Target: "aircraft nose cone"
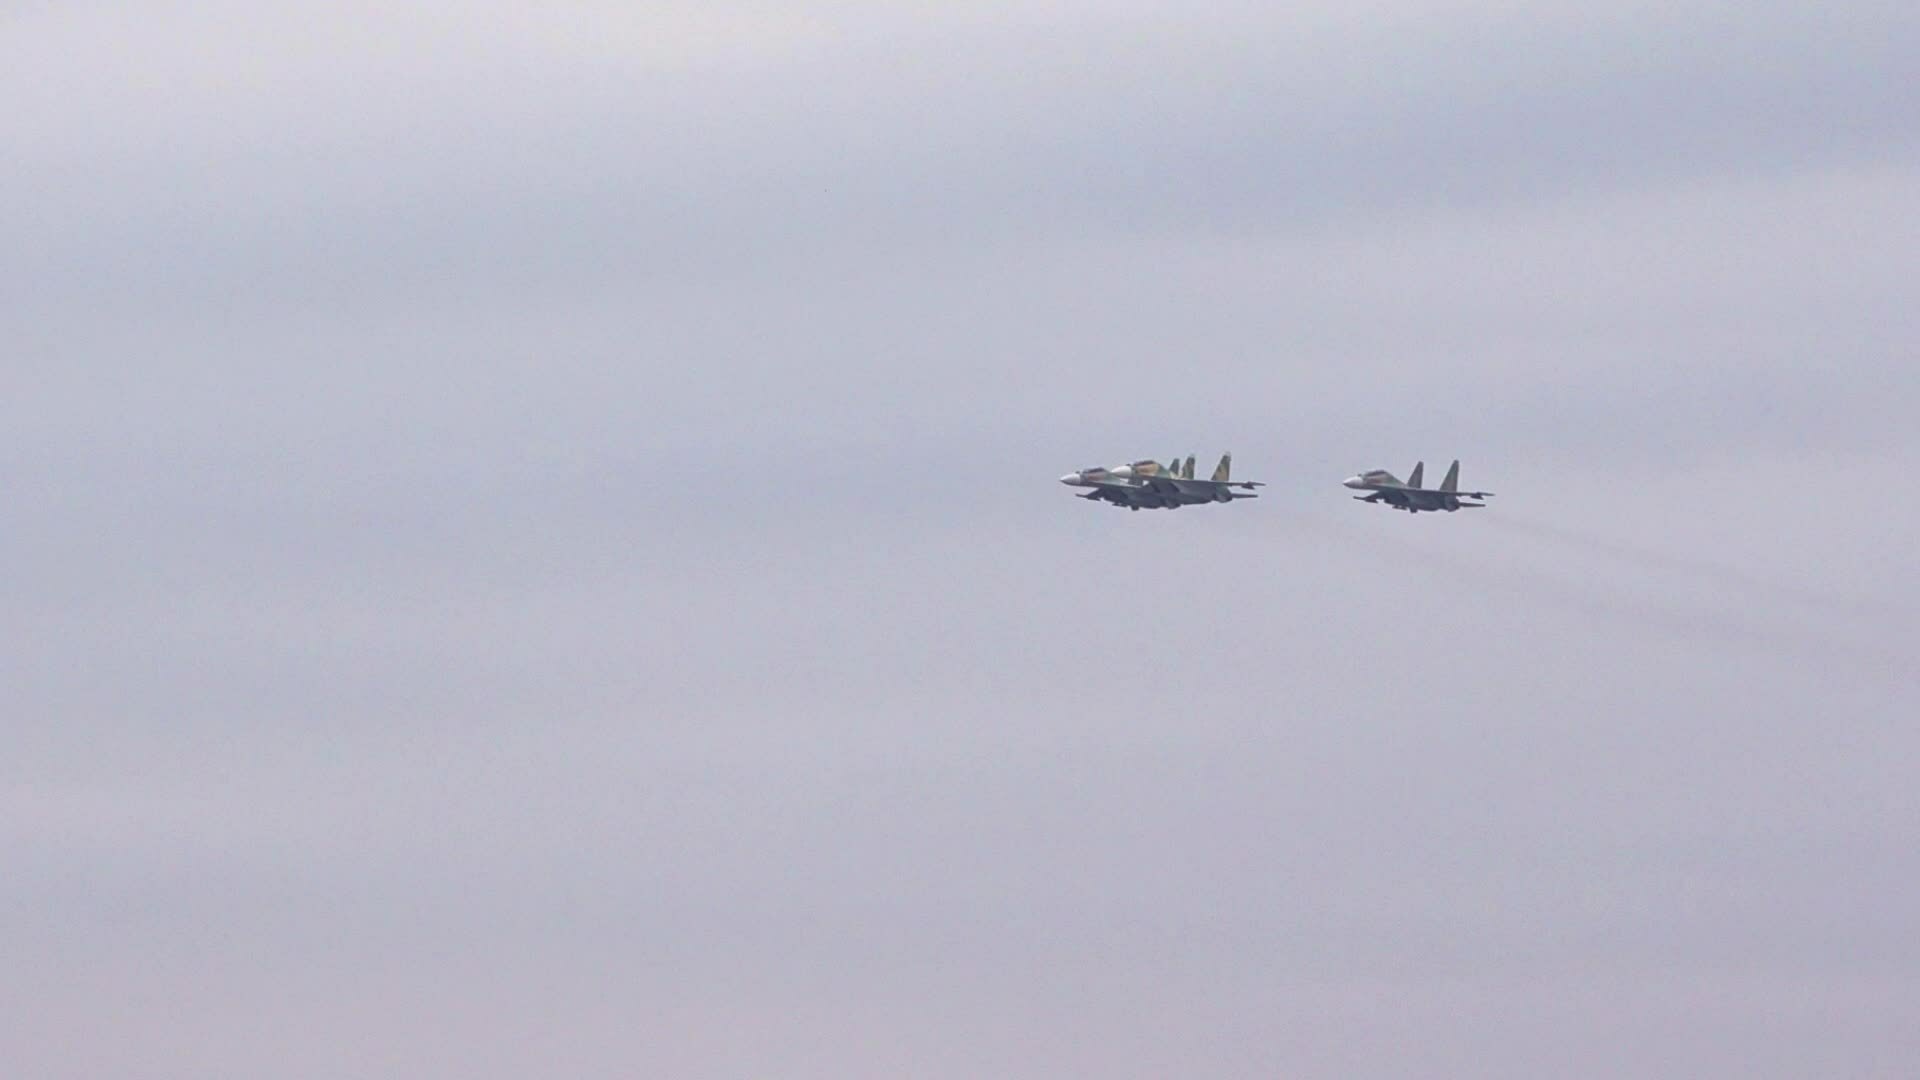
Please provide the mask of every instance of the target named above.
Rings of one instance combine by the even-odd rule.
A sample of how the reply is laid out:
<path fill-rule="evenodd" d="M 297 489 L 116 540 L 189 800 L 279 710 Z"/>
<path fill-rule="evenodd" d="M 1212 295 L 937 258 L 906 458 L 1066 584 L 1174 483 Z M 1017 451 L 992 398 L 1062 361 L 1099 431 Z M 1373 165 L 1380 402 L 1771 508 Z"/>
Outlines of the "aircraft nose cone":
<path fill-rule="evenodd" d="M 1079 473 L 1070 473 L 1064 475 L 1059 478 L 1061 483 L 1071 485 L 1076 484 L 1080 479 Z"/>
<path fill-rule="evenodd" d="M 1360 476 L 1356 475 L 1343 481 L 1343 485 L 1351 489 L 1361 489 L 1366 486 L 1365 482 Z"/>

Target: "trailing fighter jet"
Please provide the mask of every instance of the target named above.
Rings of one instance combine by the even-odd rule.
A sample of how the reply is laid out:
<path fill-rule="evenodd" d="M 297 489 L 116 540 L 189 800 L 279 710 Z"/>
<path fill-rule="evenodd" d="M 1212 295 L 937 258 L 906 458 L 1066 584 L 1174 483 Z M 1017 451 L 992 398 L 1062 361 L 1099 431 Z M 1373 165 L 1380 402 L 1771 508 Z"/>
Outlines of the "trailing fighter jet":
<path fill-rule="evenodd" d="M 1171 466 L 1164 466 L 1153 460 L 1145 460 L 1111 468 L 1095 467 L 1068 474 L 1059 479 L 1063 484 L 1091 489 L 1078 497 L 1098 501 L 1104 501 L 1136 511 L 1145 508 L 1178 508 L 1185 505 L 1230 501 L 1258 497 L 1248 489 L 1263 486 L 1260 482 L 1232 481 L 1230 477 L 1231 457 L 1229 453 L 1223 456 L 1210 479 L 1200 480 L 1194 478 L 1195 458 L 1189 455 L 1183 462 L 1176 458 Z"/>
<path fill-rule="evenodd" d="M 1462 501 L 1469 498 L 1482 499 L 1491 496 L 1490 492 L 1462 492 L 1458 490 L 1459 461 L 1454 460 L 1438 490 L 1421 488 L 1424 462 L 1415 465 L 1405 484 L 1385 470 L 1373 470 L 1345 480 L 1343 485 L 1353 490 L 1370 491 L 1368 495 L 1354 497 L 1361 502 L 1383 502 L 1392 507 L 1414 513 L 1421 511 L 1454 511 L 1458 509 L 1484 507 L 1485 503 Z"/>

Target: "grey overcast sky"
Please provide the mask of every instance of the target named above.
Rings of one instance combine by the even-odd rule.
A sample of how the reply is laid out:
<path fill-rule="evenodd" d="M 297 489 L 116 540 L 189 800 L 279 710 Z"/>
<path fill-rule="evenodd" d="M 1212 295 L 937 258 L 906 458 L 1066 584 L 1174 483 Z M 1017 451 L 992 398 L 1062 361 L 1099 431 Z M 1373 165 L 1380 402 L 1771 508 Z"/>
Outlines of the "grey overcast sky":
<path fill-rule="evenodd" d="M 0 1076 L 77 1078 L 1911 1076 L 1920 1055 L 1920 504 L 1920 12 L 1908 1 L 1839 3 L 720 3 L 592 5 L 7 3 L 0 25 Z M 1259 502 L 1134 515 L 1075 501 L 1053 479 L 1074 466 L 1230 449 Z M 1342 476 L 1459 458 L 1492 510 L 1411 518 L 1350 502 Z"/>

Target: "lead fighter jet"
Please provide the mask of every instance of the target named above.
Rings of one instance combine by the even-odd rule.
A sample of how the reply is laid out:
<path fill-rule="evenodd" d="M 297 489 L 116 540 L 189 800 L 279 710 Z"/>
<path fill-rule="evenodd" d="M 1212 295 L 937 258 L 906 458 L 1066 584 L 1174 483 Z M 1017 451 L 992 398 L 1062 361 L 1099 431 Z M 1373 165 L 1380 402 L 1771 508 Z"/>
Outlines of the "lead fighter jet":
<path fill-rule="evenodd" d="M 1493 493 L 1480 491 L 1462 492 L 1458 490 L 1459 460 L 1454 460 L 1438 490 L 1422 488 L 1424 462 L 1417 463 L 1405 484 L 1385 470 L 1373 470 L 1344 480 L 1344 487 L 1371 493 L 1354 498 L 1370 503 L 1383 502 L 1392 507 L 1414 513 L 1424 510 L 1453 512 L 1459 509 L 1484 507 L 1486 503 L 1462 501 L 1469 498 L 1483 499 Z"/>
<path fill-rule="evenodd" d="M 1182 506 L 1215 502 L 1223 503 L 1257 497 L 1249 489 L 1264 485 L 1258 482 L 1232 481 L 1230 477 L 1231 455 L 1225 454 L 1210 479 L 1200 480 L 1194 477 L 1195 460 L 1190 454 L 1183 463 L 1177 458 L 1170 467 L 1148 459 L 1112 468 L 1094 467 L 1061 476 L 1060 483 L 1091 489 L 1077 497 L 1097 501 L 1104 501 L 1136 511 L 1145 508 L 1178 508 Z"/>

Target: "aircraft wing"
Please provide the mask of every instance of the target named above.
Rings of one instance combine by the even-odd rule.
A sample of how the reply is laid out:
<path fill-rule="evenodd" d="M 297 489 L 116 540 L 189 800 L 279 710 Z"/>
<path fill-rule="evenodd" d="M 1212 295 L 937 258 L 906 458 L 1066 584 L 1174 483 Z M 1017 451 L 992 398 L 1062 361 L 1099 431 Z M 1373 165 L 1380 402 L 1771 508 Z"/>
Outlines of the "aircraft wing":
<path fill-rule="evenodd" d="M 1103 499 L 1123 504 L 1129 504 L 1139 501 L 1140 496 L 1149 494 L 1152 489 L 1148 485 L 1131 483 L 1123 481 L 1098 481 L 1093 484 L 1090 490 L 1078 497 L 1088 499 Z"/>
<path fill-rule="evenodd" d="M 1265 485 L 1260 482 L 1250 481 L 1217 481 L 1206 479 L 1179 478 L 1160 475 L 1145 477 L 1145 485 L 1155 491 L 1165 493 L 1178 493 L 1210 497 L 1221 488 L 1238 488 L 1249 489 Z"/>
<path fill-rule="evenodd" d="M 1490 492 L 1470 491 L 1459 491 L 1444 489 L 1434 489 L 1407 487 L 1383 487 L 1376 490 L 1387 491 L 1402 491 L 1414 495 L 1447 496 L 1454 496 L 1466 498 L 1484 498 L 1495 494 Z"/>

